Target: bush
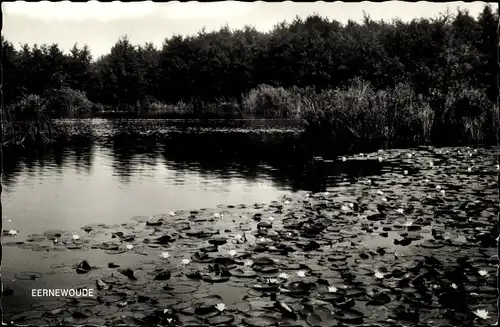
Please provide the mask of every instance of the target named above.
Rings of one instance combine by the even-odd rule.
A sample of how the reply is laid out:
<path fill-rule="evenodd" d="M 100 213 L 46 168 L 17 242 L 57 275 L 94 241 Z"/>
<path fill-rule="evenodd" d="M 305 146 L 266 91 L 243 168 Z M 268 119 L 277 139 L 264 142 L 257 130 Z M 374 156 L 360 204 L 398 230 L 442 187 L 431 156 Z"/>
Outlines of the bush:
<path fill-rule="evenodd" d="M 300 98 L 299 94 L 295 94 L 281 87 L 275 87 L 267 85 L 259 85 L 256 89 L 252 89 L 248 94 L 242 96 L 242 105 L 243 109 L 246 113 L 265 117 L 265 118 L 288 117 L 297 117 L 300 112 Z"/>
<path fill-rule="evenodd" d="M 46 96 L 47 96 L 48 101 L 47 105 L 51 113 L 51 117 L 56 118 L 75 118 L 91 112 L 94 107 L 93 103 L 87 99 L 85 92 L 79 90 L 75 90 L 64 86 L 63 88 L 49 91 Z"/>
<path fill-rule="evenodd" d="M 52 135 L 53 130 L 48 113 L 46 102 L 46 100 L 37 95 L 30 94 L 22 98 L 17 102 L 7 107 L 3 116 L 3 133 L 6 143 L 22 143 L 26 140 L 32 141 L 39 140 L 47 141 Z"/>

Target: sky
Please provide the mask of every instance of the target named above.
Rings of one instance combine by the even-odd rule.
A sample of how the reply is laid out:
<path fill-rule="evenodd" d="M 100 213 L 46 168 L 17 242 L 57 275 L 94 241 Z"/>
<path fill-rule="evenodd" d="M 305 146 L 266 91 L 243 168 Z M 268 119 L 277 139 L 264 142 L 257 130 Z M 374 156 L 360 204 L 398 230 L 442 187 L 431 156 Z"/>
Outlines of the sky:
<path fill-rule="evenodd" d="M 132 44 L 142 44 L 150 42 L 160 48 L 164 39 L 175 34 L 186 35 L 194 34 L 204 28 L 208 31 L 217 29 L 226 24 L 232 28 L 241 28 L 250 25 L 261 31 L 268 31 L 277 23 L 284 20 L 291 21 L 297 16 L 304 18 L 315 13 L 345 23 L 349 20 L 362 21 L 364 11 L 374 20 L 389 20 L 396 18 L 406 21 L 422 17 L 435 17 L 449 9 L 453 14 L 458 8 L 467 9 L 475 18 L 483 9 L 486 2 L 457 2 L 435 3 L 422 1 L 415 3 L 399 1 L 390 1 L 379 3 L 365 1 L 356 3 L 332 2 L 298 3 L 288 1 L 275 3 L 224 1 L 207 3 L 191 2 L 186 3 L 172 2 L 162 3 L 146 2 L 124 3 L 116 1 L 105 3 L 94 1 L 82 3 L 73 3 L 68 1 L 56 2 L 33 2 L 16 1 L 1 4 L 3 11 L 3 20 L 2 35 L 17 47 L 21 44 L 48 44 L 57 43 L 63 51 L 68 51 L 75 43 L 88 45 L 94 57 L 106 54 L 121 36 L 127 35 Z M 491 2 L 492 7 L 498 11 L 498 2 Z"/>

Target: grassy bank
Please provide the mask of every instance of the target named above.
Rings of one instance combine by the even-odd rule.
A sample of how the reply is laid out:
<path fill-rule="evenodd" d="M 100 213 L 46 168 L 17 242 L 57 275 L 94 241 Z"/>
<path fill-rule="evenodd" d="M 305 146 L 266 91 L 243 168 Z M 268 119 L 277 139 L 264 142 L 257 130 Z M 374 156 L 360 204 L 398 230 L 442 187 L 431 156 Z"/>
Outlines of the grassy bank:
<path fill-rule="evenodd" d="M 81 92 L 68 89 L 50 92 L 44 97 L 31 95 L 8 107 L 4 116 L 4 132 L 8 143 L 19 143 L 29 140 L 49 141 L 53 134 L 50 117 L 58 118 L 63 117 L 75 118 L 83 117 L 124 118 L 138 117 L 147 118 L 233 118 L 298 119 L 303 121 L 306 132 L 315 138 L 329 142 L 360 143 L 375 141 L 417 140 L 427 144 L 436 142 L 489 143 L 496 141 L 496 132 L 500 126 L 498 118 L 498 106 L 489 100 L 484 90 L 474 88 L 466 84 L 459 84 L 449 87 L 446 93 L 434 89 L 426 94 L 417 94 L 413 86 L 408 83 L 401 83 L 392 88 L 378 89 L 368 82 L 356 78 L 348 86 L 316 92 L 314 88 L 287 88 L 261 85 L 236 99 L 221 98 L 210 103 L 196 99 L 169 104 L 156 101 L 111 109 L 99 104 L 92 104 Z"/>

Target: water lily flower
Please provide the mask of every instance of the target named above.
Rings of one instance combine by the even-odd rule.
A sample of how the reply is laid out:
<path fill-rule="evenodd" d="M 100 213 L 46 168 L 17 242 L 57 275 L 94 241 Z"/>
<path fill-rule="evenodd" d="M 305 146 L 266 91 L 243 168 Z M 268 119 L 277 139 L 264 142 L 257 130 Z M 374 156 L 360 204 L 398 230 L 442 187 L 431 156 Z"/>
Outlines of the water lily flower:
<path fill-rule="evenodd" d="M 403 214 L 404 213 L 404 209 L 400 208 L 396 209 L 396 212 L 400 214 Z"/>
<path fill-rule="evenodd" d="M 413 225 L 413 221 L 411 220 L 407 220 L 404 224 L 404 226 L 409 227 Z"/>
<path fill-rule="evenodd" d="M 342 211 L 349 211 L 349 207 L 346 205 L 342 205 L 341 208 Z"/>
<path fill-rule="evenodd" d="M 441 186 L 437 185 L 436 188 L 436 189 L 438 192 L 441 188 Z"/>
<path fill-rule="evenodd" d="M 299 271 L 297 271 L 297 276 L 300 277 L 305 277 L 306 273 L 305 271 L 301 270 Z"/>
<path fill-rule="evenodd" d="M 76 235 L 72 235 L 73 240 L 77 240 L 80 239 L 80 236 L 75 234 Z"/>
<path fill-rule="evenodd" d="M 216 218 L 221 218 L 222 216 L 222 214 L 217 212 L 212 215 Z"/>
<path fill-rule="evenodd" d="M 53 243 L 58 243 L 58 239 L 56 238 L 54 238 Z"/>
<path fill-rule="evenodd" d="M 384 274 L 378 270 L 375 270 L 375 276 L 377 279 L 381 279 L 384 278 Z"/>
<path fill-rule="evenodd" d="M 165 314 L 170 310 L 168 309 L 164 309 L 163 312 Z"/>
<path fill-rule="evenodd" d="M 429 183 L 431 181 L 429 179 L 425 179 L 424 181 L 425 183 Z"/>
<path fill-rule="evenodd" d="M 125 247 L 129 250 L 132 250 L 134 246 L 131 244 L 129 244 Z"/>
<path fill-rule="evenodd" d="M 498 164 L 496 164 L 496 169 L 499 170 L 500 170 L 500 165 Z"/>
<path fill-rule="evenodd" d="M 490 317 L 487 310 L 482 309 L 478 309 L 474 312 L 473 312 L 475 315 L 482 319 L 486 319 L 490 318 Z"/>
<path fill-rule="evenodd" d="M 169 214 L 169 216 L 175 216 L 176 215 L 174 211 L 170 211 Z"/>
<path fill-rule="evenodd" d="M 354 204 L 352 203 L 348 203 L 348 205 L 352 210 L 354 208 Z"/>
<path fill-rule="evenodd" d="M 378 157 L 378 161 L 381 162 L 383 161 L 383 158 L 382 157 Z"/>
<path fill-rule="evenodd" d="M 10 219 L 6 221 L 9 223 L 12 221 Z"/>
<path fill-rule="evenodd" d="M 488 275 L 489 273 L 485 270 L 479 270 L 478 272 L 480 276 L 484 277 Z"/>
<path fill-rule="evenodd" d="M 226 306 L 224 303 L 220 303 L 215 306 L 217 310 L 221 311 L 221 312 L 225 310 Z"/>
<path fill-rule="evenodd" d="M 168 318 L 165 320 L 167 320 L 169 324 L 173 321 L 173 318 Z"/>
<path fill-rule="evenodd" d="M 183 259 L 182 262 L 184 265 L 188 265 L 191 261 L 190 259 Z"/>
<path fill-rule="evenodd" d="M 17 235 L 17 231 L 13 229 L 12 229 L 11 230 L 10 229 L 8 233 L 10 234 L 8 235 Z"/>
<path fill-rule="evenodd" d="M 275 219 L 275 218 L 271 216 L 272 217 L 267 218 L 271 221 L 274 221 Z"/>
<path fill-rule="evenodd" d="M 240 240 L 244 237 L 240 234 L 236 234 L 238 235 L 235 235 L 235 239 Z"/>
<path fill-rule="evenodd" d="M 442 196 L 445 196 L 445 190 L 441 190 L 440 192 Z"/>
<path fill-rule="evenodd" d="M 231 251 L 228 251 L 229 255 L 234 256 L 237 254 L 237 251 L 233 250 L 229 250 Z"/>
<path fill-rule="evenodd" d="M 408 153 L 407 156 L 408 158 L 412 158 L 412 153 Z"/>
<path fill-rule="evenodd" d="M 249 259 L 245 261 L 244 264 L 246 266 L 252 266 L 253 265 L 253 261 Z"/>
<path fill-rule="evenodd" d="M 344 163 L 346 161 L 346 157 L 342 157 L 341 159 Z"/>
<path fill-rule="evenodd" d="M 383 191 L 379 190 L 377 190 L 377 194 L 379 195 L 383 195 L 384 194 Z"/>
<path fill-rule="evenodd" d="M 329 286 L 328 288 L 328 292 L 337 292 L 338 289 L 337 288 L 333 286 Z"/>
<path fill-rule="evenodd" d="M 269 278 L 268 280 L 268 284 L 274 284 L 278 283 L 277 279 L 273 278 Z"/>
<path fill-rule="evenodd" d="M 452 283 L 451 286 L 452 288 L 456 289 L 459 287 L 454 283 Z"/>
<path fill-rule="evenodd" d="M 388 200 L 385 196 L 384 198 L 383 196 L 382 201 L 387 202 Z"/>
<path fill-rule="evenodd" d="M 407 175 L 408 174 L 408 170 L 404 170 L 403 173 L 405 175 Z"/>
<path fill-rule="evenodd" d="M 170 256 L 169 252 L 163 252 L 159 255 L 163 258 L 168 259 Z"/>
<path fill-rule="evenodd" d="M 289 200 L 285 200 L 284 203 L 286 205 L 290 204 L 291 202 Z"/>
<path fill-rule="evenodd" d="M 471 172 L 472 171 L 472 167 L 468 167 L 468 172 Z"/>
<path fill-rule="evenodd" d="M 289 275 L 285 273 L 280 273 L 278 277 L 284 279 L 288 279 Z"/>
<path fill-rule="evenodd" d="M 434 164 L 431 160 L 429 163 L 430 167 L 433 167 L 434 165 Z"/>

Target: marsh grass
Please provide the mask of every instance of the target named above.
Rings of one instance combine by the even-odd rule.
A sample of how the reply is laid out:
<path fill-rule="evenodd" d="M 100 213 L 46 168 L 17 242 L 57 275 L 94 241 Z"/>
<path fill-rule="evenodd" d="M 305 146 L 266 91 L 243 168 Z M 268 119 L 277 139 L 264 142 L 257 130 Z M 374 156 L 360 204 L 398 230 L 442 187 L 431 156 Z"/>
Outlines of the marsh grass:
<path fill-rule="evenodd" d="M 50 142 L 54 132 L 47 110 L 47 101 L 38 95 L 27 95 L 14 104 L 5 108 L 2 117 L 3 131 L 2 146 L 22 145 L 34 142 Z"/>

